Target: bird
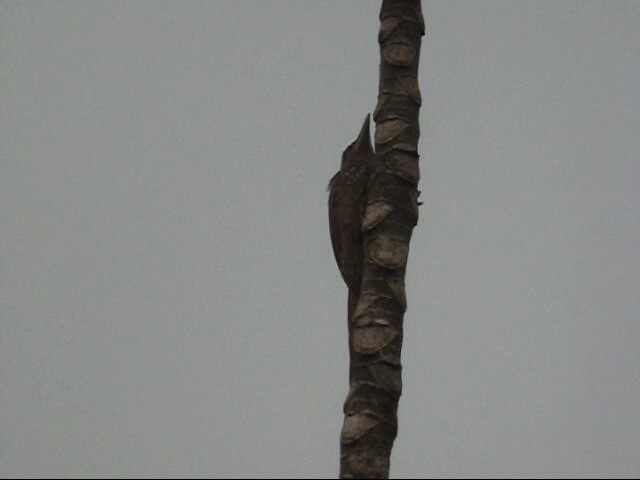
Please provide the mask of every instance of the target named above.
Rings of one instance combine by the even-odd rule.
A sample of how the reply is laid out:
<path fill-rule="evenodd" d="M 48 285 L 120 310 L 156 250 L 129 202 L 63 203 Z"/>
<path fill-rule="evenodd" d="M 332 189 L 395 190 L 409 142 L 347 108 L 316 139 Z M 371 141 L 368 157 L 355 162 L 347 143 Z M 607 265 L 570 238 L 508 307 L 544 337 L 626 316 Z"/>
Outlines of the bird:
<path fill-rule="evenodd" d="M 357 138 L 343 152 L 339 171 L 332 177 L 327 188 L 329 192 L 328 205 L 330 234 L 333 251 L 340 273 L 348 289 L 348 321 L 350 366 L 350 380 L 352 380 L 354 363 L 353 340 L 353 325 L 352 318 L 360 296 L 364 258 L 364 250 L 362 226 L 366 205 L 366 192 L 367 184 L 374 170 L 375 155 L 371 143 L 369 125 L 371 115 L 367 115 Z"/>

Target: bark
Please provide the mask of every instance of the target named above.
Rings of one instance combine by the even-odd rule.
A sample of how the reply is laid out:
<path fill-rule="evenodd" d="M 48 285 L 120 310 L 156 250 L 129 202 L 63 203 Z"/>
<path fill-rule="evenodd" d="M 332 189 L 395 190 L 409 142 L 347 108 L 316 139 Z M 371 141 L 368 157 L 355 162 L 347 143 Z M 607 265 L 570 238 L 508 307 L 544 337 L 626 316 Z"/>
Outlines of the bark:
<path fill-rule="evenodd" d="M 344 405 L 344 420 L 341 436 L 340 478 L 389 478 L 390 452 L 397 433 L 397 410 L 402 387 L 400 358 L 403 336 L 403 320 L 406 304 L 404 281 L 411 233 L 418 220 L 418 191 L 419 171 L 417 147 L 420 133 L 418 120 L 421 98 L 417 79 L 421 38 L 424 34 L 424 23 L 419 0 L 382 0 L 379 37 L 381 57 L 378 102 L 374 113 L 376 166 L 367 186 L 367 204 L 363 222 L 364 246 L 364 262 L 361 293 L 351 321 L 353 329 L 350 340 L 352 352 L 350 390 Z"/>

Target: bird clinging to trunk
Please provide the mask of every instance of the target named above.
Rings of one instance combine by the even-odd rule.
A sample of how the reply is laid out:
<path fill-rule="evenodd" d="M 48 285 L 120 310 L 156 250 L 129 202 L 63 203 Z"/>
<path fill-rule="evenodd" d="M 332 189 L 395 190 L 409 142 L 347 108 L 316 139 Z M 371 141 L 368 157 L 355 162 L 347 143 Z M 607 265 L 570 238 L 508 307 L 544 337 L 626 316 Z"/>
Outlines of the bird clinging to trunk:
<path fill-rule="evenodd" d="M 348 317 L 349 347 L 351 363 L 350 372 L 353 372 L 353 332 L 352 317 L 360 295 L 364 255 L 362 225 L 366 204 L 365 188 L 374 168 L 375 155 L 371 143 L 369 128 L 370 116 L 367 115 L 357 139 L 346 148 L 342 155 L 340 170 L 332 178 L 328 186 L 329 194 L 328 204 L 330 233 L 333 250 L 341 275 L 348 288 Z"/>

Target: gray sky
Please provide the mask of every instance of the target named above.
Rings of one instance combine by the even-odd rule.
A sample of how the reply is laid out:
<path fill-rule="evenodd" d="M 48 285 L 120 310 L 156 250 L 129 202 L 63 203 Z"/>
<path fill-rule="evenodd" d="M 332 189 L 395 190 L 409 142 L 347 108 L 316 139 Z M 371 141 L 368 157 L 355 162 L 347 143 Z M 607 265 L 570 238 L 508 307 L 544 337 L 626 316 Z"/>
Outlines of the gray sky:
<path fill-rule="evenodd" d="M 339 164 L 341 150 L 355 138 L 365 114 L 375 107 L 379 58 L 377 39 L 379 1 L 179 2 L 3 2 L 0 6 L 0 264 L 0 477 L 335 477 L 342 404 L 347 392 L 346 292 L 333 261 L 326 219 L 326 183 Z M 392 456 L 392 477 L 599 477 L 640 476 L 640 2 L 486 2 L 423 1 L 427 30 L 420 64 L 422 207 L 409 258 L 399 433 Z"/>

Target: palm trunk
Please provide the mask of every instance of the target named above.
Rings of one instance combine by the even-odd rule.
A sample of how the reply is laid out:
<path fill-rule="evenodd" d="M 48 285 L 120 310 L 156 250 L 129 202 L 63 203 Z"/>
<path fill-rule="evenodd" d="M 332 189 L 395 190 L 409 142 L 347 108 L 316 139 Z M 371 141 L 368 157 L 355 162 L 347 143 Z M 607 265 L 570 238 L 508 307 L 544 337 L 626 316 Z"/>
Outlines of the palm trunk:
<path fill-rule="evenodd" d="M 418 189 L 419 172 L 417 147 L 419 136 L 419 111 L 421 100 L 417 77 L 421 39 L 424 34 L 424 23 L 419 0 L 383 0 L 380 16 L 381 25 L 379 35 L 381 58 L 378 102 L 374 113 L 376 166 L 367 188 L 367 206 L 363 224 L 365 257 L 361 293 L 352 318 L 350 388 L 344 407 L 345 416 L 341 436 L 341 478 L 389 478 L 390 452 L 397 433 L 397 409 L 402 387 L 400 358 L 403 335 L 403 317 L 406 307 L 404 281 L 411 234 L 418 218 Z"/>

